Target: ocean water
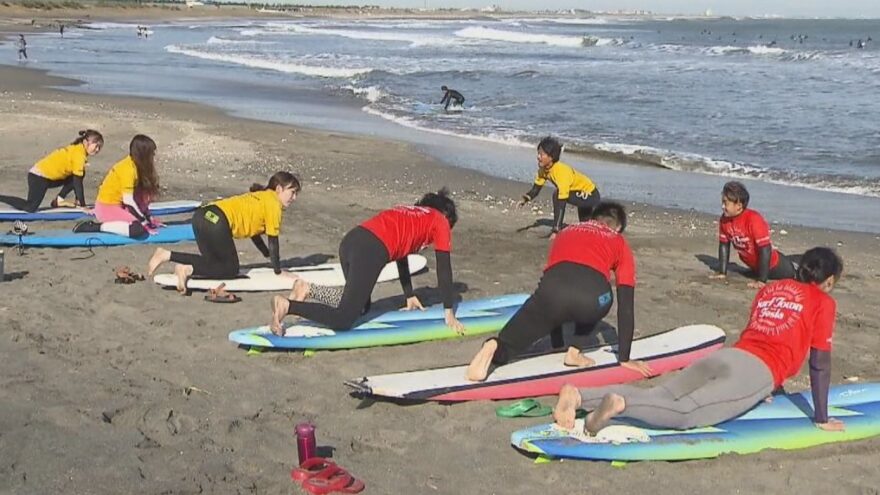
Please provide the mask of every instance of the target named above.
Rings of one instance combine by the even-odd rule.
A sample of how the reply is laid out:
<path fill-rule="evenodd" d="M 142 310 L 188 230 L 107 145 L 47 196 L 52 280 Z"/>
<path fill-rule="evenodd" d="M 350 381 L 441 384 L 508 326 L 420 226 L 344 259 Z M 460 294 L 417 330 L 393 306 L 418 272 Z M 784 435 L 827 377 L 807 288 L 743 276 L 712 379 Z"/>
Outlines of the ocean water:
<path fill-rule="evenodd" d="M 869 208 L 877 208 L 880 195 L 880 103 L 880 20 L 685 19 L 624 19 L 610 17 L 585 19 L 355 20 L 312 19 L 164 24 L 151 26 L 152 36 L 138 39 L 133 25 L 101 23 L 73 31 L 63 42 L 55 36 L 31 37 L 32 66 L 87 81 L 86 90 L 191 100 L 222 106 L 249 117 L 352 131 L 384 129 L 384 134 L 425 143 L 471 142 L 522 149 L 526 157 L 541 137 L 552 133 L 564 142 L 568 160 L 621 156 L 644 169 L 627 177 L 653 177 L 657 169 L 702 174 L 719 178 L 734 177 L 836 194 L 845 203 L 864 197 Z M 463 165 L 496 175 L 526 180 L 535 166 L 533 158 L 508 162 L 472 160 Z M 466 95 L 465 111 L 446 114 L 439 105 L 444 83 Z"/>

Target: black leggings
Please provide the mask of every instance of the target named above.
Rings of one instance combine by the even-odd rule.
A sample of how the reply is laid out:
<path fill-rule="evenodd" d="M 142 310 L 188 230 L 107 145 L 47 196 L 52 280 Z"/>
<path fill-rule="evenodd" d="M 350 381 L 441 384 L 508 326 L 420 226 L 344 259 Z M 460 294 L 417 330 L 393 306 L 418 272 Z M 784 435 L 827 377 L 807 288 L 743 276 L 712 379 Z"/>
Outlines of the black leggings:
<path fill-rule="evenodd" d="M 553 199 L 554 213 L 554 229 L 557 231 L 562 229 L 566 205 L 570 204 L 576 207 L 578 212 L 578 218 L 580 222 L 588 220 L 593 210 L 599 203 L 601 198 L 597 187 L 591 193 L 587 194 L 581 191 L 571 191 L 569 197 L 565 200 L 560 200 L 555 194 Z"/>
<path fill-rule="evenodd" d="M 369 304 L 372 291 L 376 284 L 381 271 L 390 260 L 387 249 L 380 239 L 364 227 L 357 226 L 345 235 L 339 247 L 339 256 L 346 281 L 338 307 L 334 307 L 318 303 L 291 301 L 288 314 L 294 314 L 324 325 L 335 330 L 344 330 L 351 329 L 357 319 Z"/>
<path fill-rule="evenodd" d="M 558 327 L 567 322 L 575 322 L 580 326 L 587 326 L 594 330 L 596 324 L 604 318 L 610 310 L 613 300 L 610 284 L 602 274 L 592 268 L 574 263 L 564 262 L 553 266 L 544 273 L 535 291 L 500 332 L 497 338 L 498 346 L 492 361 L 497 365 L 503 365 L 523 355 L 533 343 L 550 334 Z"/>
<path fill-rule="evenodd" d="M 62 180 L 51 180 L 41 176 L 29 172 L 27 177 L 28 189 L 27 199 L 9 196 L 0 196 L 0 201 L 7 203 L 17 209 L 32 213 L 38 210 L 49 188 L 62 187 L 58 195 L 65 198 L 69 193 L 75 190 L 74 175 Z M 80 177 L 75 178 L 81 181 Z"/>
<path fill-rule="evenodd" d="M 211 205 L 197 209 L 191 221 L 200 255 L 172 251 L 170 261 L 178 263 L 193 266 L 193 277 L 217 279 L 233 279 L 239 276 L 240 263 L 228 220 L 222 210 L 215 205 Z"/>

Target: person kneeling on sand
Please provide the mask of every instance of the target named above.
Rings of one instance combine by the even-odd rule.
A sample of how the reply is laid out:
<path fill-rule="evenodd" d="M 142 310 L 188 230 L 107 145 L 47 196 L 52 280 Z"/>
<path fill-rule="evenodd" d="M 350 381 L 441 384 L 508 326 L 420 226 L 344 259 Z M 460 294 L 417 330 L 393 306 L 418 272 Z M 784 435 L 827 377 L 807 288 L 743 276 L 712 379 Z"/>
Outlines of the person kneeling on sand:
<path fill-rule="evenodd" d="M 610 284 L 610 271 L 614 271 L 617 285 L 618 305 L 618 358 L 621 365 L 649 377 L 653 372 L 645 362 L 629 360 L 634 331 L 634 312 L 635 262 L 630 248 L 622 233 L 626 226 L 626 214 L 622 205 L 614 202 L 602 202 L 592 211 L 590 220 L 564 228 L 552 243 L 545 271 L 535 291 L 500 332 L 497 338 L 488 339 L 466 369 L 466 378 L 472 381 L 485 381 L 491 367 L 505 364 L 523 355 L 533 343 L 548 335 L 563 324 L 572 321 L 593 329 L 609 312 L 613 299 Z M 582 355 L 580 349 L 573 346 L 568 348 L 564 360 L 566 366 L 592 367 L 594 361 Z"/>
<path fill-rule="evenodd" d="M 240 263 L 234 239 L 250 238 L 259 251 L 271 261 L 275 274 L 281 274 L 279 247 L 279 239 L 283 210 L 290 206 L 301 189 L 300 181 L 290 172 L 280 171 L 272 176 L 266 186 L 254 183 L 250 192 L 217 201 L 197 209 L 192 218 L 193 229 L 200 254 L 173 252 L 163 248 L 156 249 L 149 262 L 148 273 L 151 277 L 164 262 L 170 261 L 178 264 L 174 270 L 178 280 L 177 290 L 186 294 L 186 283 L 190 276 L 214 279 L 232 279 L 239 276 Z M 262 237 L 263 233 L 268 237 L 268 248 Z"/>
<path fill-rule="evenodd" d="M 445 311 L 445 324 L 460 334 L 464 334 L 464 327 L 455 316 L 453 281 L 451 263 L 451 231 L 457 220 L 456 205 L 445 188 L 438 192 L 425 194 L 414 206 L 399 206 L 383 211 L 348 232 L 340 243 L 339 257 L 346 282 L 336 305 L 304 302 L 313 293 L 313 286 L 302 279 L 296 279 L 289 299 L 279 296 L 273 297 L 271 329 L 276 335 L 283 335 L 282 320 L 286 315 L 291 314 L 325 325 L 335 330 L 350 330 L 358 318 L 369 309 L 371 293 L 383 268 L 391 261 L 396 261 L 400 281 L 406 300 L 405 310 L 424 309 L 419 299 L 413 292 L 407 257 L 430 244 L 434 246 L 437 263 L 437 277 Z"/>
<path fill-rule="evenodd" d="M 764 286 L 755 297 L 749 322 L 736 345 L 711 354 L 670 377 L 660 385 L 649 389 L 626 385 L 578 389 L 570 385 L 563 386 L 554 413 L 554 419 L 559 426 L 568 429 L 574 428 L 577 407 L 591 410 L 585 421 L 586 433 L 595 434 L 617 416 L 624 416 L 658 428 L 686 429 L 715 425 L 743 414 L 765 399 L 787 379 L 798 374 L 808 353 L 813 404 L 813 421 L 818 428 L 828 431 L 844 431 L 843 421 L 828 417 L 827 406 L 831 375 L 831 349 L 837 304 L 829 294 L 842 275 L 843 261 L 829 248 L 817 247 L 805 252 L 798 274 L 799 280 L 783 280 Z"/>

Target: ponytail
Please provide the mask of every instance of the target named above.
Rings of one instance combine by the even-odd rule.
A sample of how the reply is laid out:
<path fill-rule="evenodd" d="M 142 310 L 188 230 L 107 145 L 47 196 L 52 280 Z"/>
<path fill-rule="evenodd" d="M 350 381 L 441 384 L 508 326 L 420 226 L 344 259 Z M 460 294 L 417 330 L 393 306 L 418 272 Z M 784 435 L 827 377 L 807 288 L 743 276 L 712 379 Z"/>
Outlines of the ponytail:
<path fill-rule="evenodd" d="M 281 186 L 285 188 L 292 187 L 297 193 L 301 190 L 301 186 L 300 182 L 296 176 L 289 172 L 283 171 L 279 171 L 272 176 L 266 186 L 264 186 L 258 183 L 253 183 L 250 188 L 250 192 L 255 192 L 265 190 L 275 190 L 276 187 Z"/>
<path fill-rule="evenodd" d="M 91 129 L 86 129 L 78 132 L 78 136 L 71 144 L 75 145 L 80 144 L 87 140 L 99 143 L 103 146 L 104 140 L 102 135 L 99 131 Z"/>

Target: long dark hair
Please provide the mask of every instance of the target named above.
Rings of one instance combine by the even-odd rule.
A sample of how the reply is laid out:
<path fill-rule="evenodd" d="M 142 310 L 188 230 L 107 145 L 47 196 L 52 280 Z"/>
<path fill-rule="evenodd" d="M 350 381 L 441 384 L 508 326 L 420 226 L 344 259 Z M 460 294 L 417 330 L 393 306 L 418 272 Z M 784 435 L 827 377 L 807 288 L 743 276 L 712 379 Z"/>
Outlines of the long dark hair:
<path fill-rule="evenodd" d="M 299 179 L 292 173 L 284 171 L 279 171 L 272 176 L 266 186 L 256 183 L 251 186 L 250 191 L 253 192 L 264 190 L 275 190 L 278 185 L 282 186 L 283 188 L 292 187 L 298 193 L 301 189 L 301 185 Z"/>
<path fill-rule="evenodd" d="M 129 149 L 132 160 L 135 164 L 137 172 L 137 181 L 135 185 L 135 191 L 137 195 L 152 199 L 158 196 L 160 187 L 157 173 L 155 168 L 154 159 L 157 147 L 153 139 L 145 135 L 139 134 L 132 138 Z"/>
<path fill-rule="evenodd" d="M 73 145 L 80 144 L 87 140 L 99 143 L 103 145 L 104 143 L 104 139 L 102 135 L 99 131 L 91 129 L 87 129 L 79 131 L 78 136 L 71 144 Z"/>
<path fill-rule="evenodd" d="M 458 219 L 456 206 L 453 200 L 449 196 L 449 190 L 444 187 L 436 193 L 426 193 L 421 199 L 414 204 L 417 206 L 423 206 L 435 209 L 442 213 L 447 219 L 449 223 L 450 229 L 454 227 Z"/>

